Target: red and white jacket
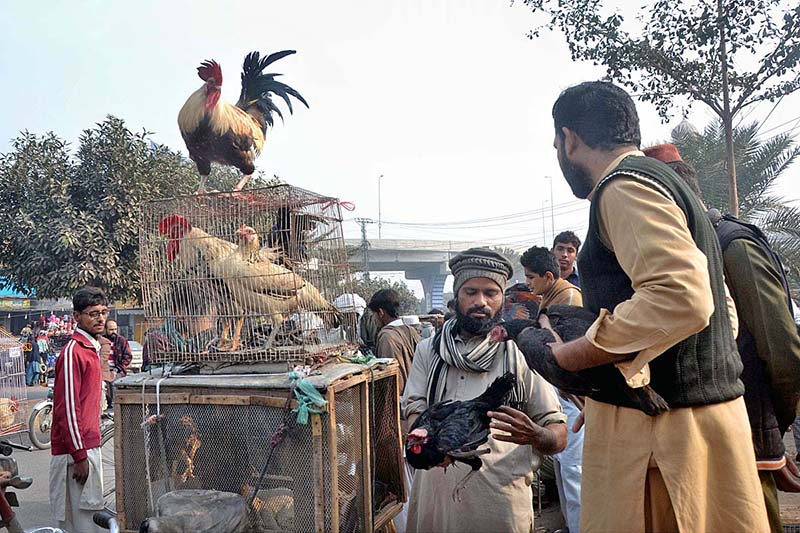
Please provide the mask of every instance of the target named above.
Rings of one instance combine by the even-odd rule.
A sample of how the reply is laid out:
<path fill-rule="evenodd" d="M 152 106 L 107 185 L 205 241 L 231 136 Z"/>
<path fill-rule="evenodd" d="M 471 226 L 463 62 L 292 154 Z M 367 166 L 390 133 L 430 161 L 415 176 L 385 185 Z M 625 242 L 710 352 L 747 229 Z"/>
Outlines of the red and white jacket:
<path fill-rule="evenodd" d="M 70 454 L 76 463 L 85 459 L 87 450 L 99 447 L 101 442 L 100 427 L 100 416 L 102 385 L 102 375 L 99 351 L 101 346 L 90 334 L 77 328 L 70 341 L 65 345 L 55 363 L 54 408 L 52 419 L 51 438 L 52 455 Z"/>

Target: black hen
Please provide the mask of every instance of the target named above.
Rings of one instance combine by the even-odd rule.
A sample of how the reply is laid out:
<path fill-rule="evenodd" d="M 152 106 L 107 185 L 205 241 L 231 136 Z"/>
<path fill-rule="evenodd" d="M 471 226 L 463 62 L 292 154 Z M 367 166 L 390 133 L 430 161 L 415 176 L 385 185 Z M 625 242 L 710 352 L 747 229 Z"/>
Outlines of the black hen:
<path fill-rule="evenodd" d="M 584 396 L 590 396 L 600 390 L 600 384 L 607 389 L 616 389 L 626 395 L 637 408 L 651 416 L 656 416 L 670 409 L 666 401 L 648 385 L 640 388 L 633 388 L 628 385 L 620 372 L 610 365 L 573 373 L 565 370 L 558 365 L 548 344 L 556 341 L 549 330 L 540 328 L 538 321 L 518 319 L 509 321 L 495 328 L 491 333 L 492 338 L 499 342 L 509 339 L 514 340 L 524 355 L 529 366 L 552 384 L 564 392 Z M 548 317 L 555 332 L 566 342 L 576 339 L 584 335 L 596 318 L 595 314 L 583 308 L 564 305 L 555 305 L 548 308 L 545 313 Z"/>
<path fill-rule="evenodd" d="M 406 441 L 406 457 L 412 468 L 428 470 L 436 466 L 446 467 L 455 462 L 461 462 L 470 466 L 473 470 L 454 488 L 453 499 L 458 499 L 458 494 L 472 474 L 482 467 L 481 455 L 489 453 L 489 449 L 477 449 L 488 440 L 490 420 L 486 413 L 501 406 L 516 383 L 516 376 L 509 372 L 494 380 L 484 393 L 472 400 L 462 401 L 448 400 L 434 404 L 421 414 L 411 427 Z"/>

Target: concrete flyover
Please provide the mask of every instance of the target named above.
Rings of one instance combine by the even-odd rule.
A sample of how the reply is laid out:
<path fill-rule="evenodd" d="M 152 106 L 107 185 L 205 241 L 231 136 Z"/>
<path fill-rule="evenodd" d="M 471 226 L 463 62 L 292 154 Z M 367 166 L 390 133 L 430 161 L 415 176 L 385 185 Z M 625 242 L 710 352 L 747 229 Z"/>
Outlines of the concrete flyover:
<path fill-rule="evenodd" d="M 360 270 L 366 268 L 369 272 L 401 271 L 405 273 L 406 279 L 419 280 L 422 284 L 425 295 L 425 310 L 435 307 L 444 309 L 446 302 L 443 301 L 443 291 L 446 279 L 449 274 L 448 261 L 460 251 L 473 247 L 486 246 L 486 243 L 453 241 L 374 239 L 369 239 L 365 255 L 361 239 L 346 239 L 345 243 L 348 249 L 361 248 L 349 258 L 349 263 Z"/>

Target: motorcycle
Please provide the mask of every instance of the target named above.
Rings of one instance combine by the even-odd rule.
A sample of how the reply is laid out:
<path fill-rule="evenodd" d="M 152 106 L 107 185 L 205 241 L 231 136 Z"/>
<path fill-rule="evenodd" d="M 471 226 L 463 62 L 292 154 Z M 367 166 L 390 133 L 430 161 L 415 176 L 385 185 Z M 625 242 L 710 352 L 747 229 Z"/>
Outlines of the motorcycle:
<path fill-rule="evenodd" d="M 52 425 L 53 399 L 53 385 L 48 383 L 48 391 L 47 398 L 37 403 L 33 406 L 29 420 L 29 437 L 31 442 L 36 448 L 44 450 L 50 448 L 50 432 Z"/>

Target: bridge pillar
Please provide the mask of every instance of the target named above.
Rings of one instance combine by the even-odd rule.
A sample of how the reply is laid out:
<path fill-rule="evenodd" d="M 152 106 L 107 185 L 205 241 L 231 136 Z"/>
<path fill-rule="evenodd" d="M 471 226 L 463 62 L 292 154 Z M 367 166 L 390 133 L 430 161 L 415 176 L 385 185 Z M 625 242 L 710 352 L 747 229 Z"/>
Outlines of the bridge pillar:
<path fill-rule="evenodd" d="M 438 308 L 444 310 L 445 304 L 443 300 L 443 289 L 448 275 L 447 264 L 443 262 L 439 264 L 431 265 L 431 267 L 406 271 L 405 275 L 407 279 L 412 279 L 419 280 L 422 284 L 425 296 L 425 308 L 422 312 L 426 312 L 432 308 Z"/>

